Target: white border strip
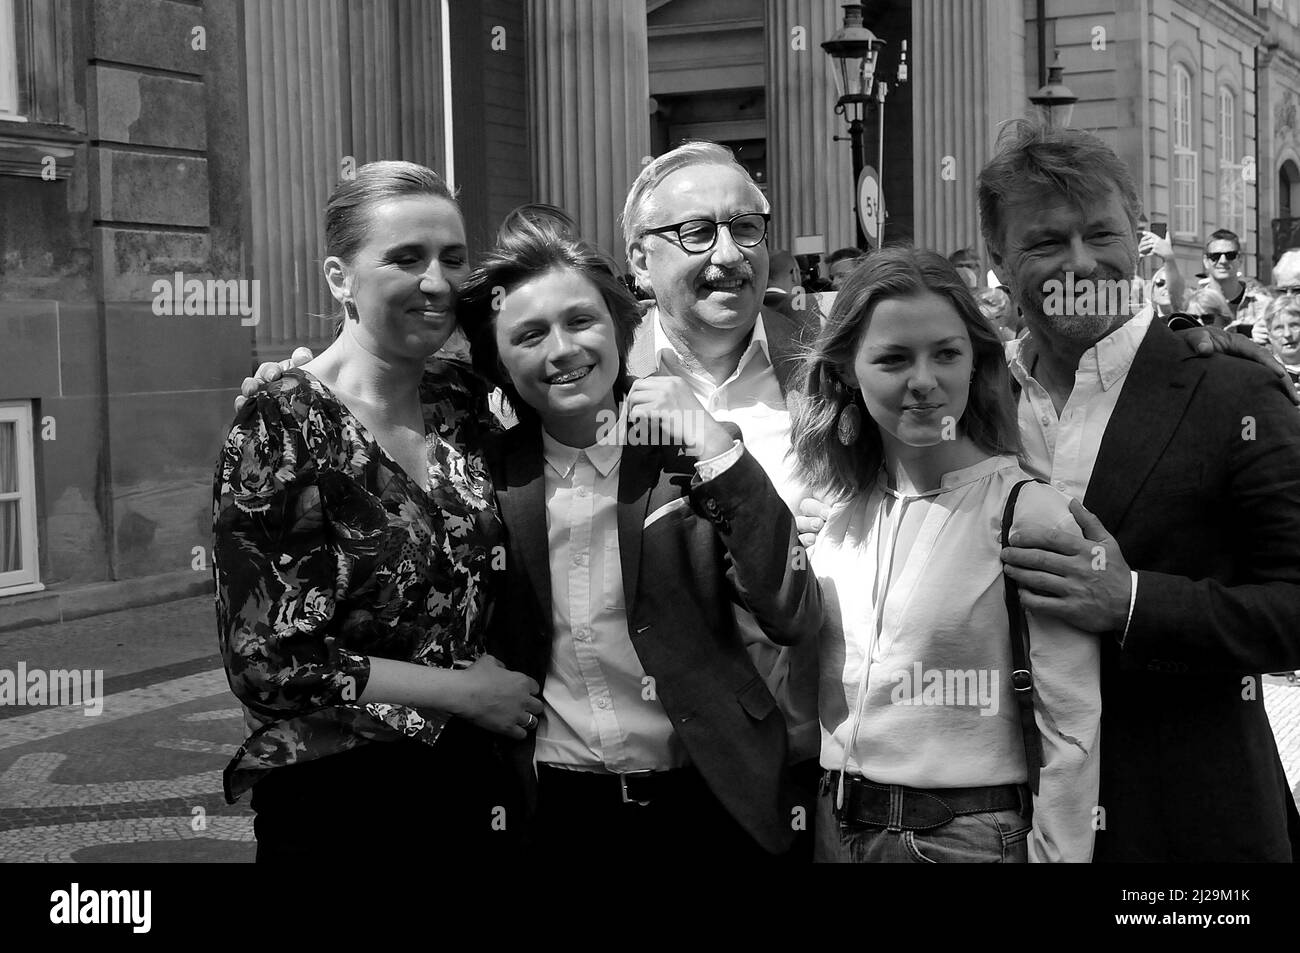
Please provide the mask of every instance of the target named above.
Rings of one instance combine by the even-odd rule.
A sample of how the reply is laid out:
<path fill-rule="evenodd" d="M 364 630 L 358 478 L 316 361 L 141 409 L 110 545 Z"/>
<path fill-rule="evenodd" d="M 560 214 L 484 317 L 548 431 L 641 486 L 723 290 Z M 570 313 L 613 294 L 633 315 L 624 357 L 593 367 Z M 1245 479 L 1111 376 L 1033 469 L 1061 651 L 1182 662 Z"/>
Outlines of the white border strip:
<path fill-rule="evenodd" d="M 456 187 L 455 174 L 452 104 L 452 83 L 449 0 L 441 0 L 441 20 L 443 107 L 444 133 L 444 178 L 449 188 L 454 191 Z"/>

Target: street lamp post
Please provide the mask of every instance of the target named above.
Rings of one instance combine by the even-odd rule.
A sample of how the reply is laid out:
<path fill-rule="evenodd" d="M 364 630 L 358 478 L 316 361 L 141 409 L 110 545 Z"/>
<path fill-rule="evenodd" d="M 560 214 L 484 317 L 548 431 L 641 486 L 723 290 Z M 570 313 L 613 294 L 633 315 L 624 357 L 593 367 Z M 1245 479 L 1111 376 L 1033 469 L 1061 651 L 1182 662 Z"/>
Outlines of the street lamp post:
<path fill-rule="evenodd" d="M 857 245 L 865 250 L 869 244 L 862 225 L 861 196 L 862 174 L 864 167 L 864 112 L 875 102 L 878 127 L 877 174 L 883 184 L 884 138 L 884 103 L 888 90 L 888 83 L 876 79 L 879 51 L 887 44 L 863 25 L 863 4 L 843 4 L 844 24 L 821 46 L 833 61 L 833 71 L 838 97 L 834 112 L 848 119 L 854 181 Z M 907 81 L 906 41 L 902 43 L 897 78 L 899 84 Z M 884 222 L 883 209 L 877 209 L 878 220 L 877 245 L 883 242 Z"/>
<path fill-rule="evenodd" d="M 1074 104 L 1079 100 L 1063 82 L 1063 68 L 1060 64 L 1059 51 L 1055 51 L 1053 64 L 1048 69 L 1047 83 L 1041 87 L 1035 95 L 1029 97 L 1030 101 L 1038 107 L 1044 116 L 1049 126 L 1057 125 L 1057 109 L 1061 110 L 1059 125 L 1063 127 L 1070 125 Z"/>

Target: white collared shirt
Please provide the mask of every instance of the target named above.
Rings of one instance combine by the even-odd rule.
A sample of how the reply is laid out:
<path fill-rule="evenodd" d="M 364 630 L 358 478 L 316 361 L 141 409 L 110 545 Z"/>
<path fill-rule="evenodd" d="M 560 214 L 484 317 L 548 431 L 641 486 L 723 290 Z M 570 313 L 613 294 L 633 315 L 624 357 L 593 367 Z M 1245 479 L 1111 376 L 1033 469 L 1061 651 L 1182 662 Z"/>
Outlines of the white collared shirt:
<path fill-rule="evenodd" d="M 745 447 L 759 463 L 792 513 L 797 513 L 799 502 L 812 494 L 796 476 L 793 456 L 786 456 L 791 446 L 791 417 L 770 356 L 763 317 L 758 315 L 748 344 L 733 373 L 720 385 L 688 368 L 662 327 L 660 311 L 654 308 L 652 326 L 657 372 L 683 379 L 714 419 L 735 423 L 741 429 Z M 755 668 L 765 681 L 785 717 L 789 735 L 791 763 L 816 757 L 819 748 L 815 691 L 816 655 L 811 639 L 798 647 L 780 647 L 768 640 L 751 614 L 739 606 L 733 608 L 736 624 Z"/>
<path fill-rule="evenodd" d="M 552 649 L 543 694 L 544 712 L 537 729 L 535 761 L 567 767 L 618 773 L 647 770 L 666 770 L 688 764 L 688 756 L 658 698 L 657 688 L 642 666 L 628 634 L 618 530 L 617 496 L 622 446 L 613 440 L 580 450 L 561 444 L 543 430 L 544 476 L 553 619 Z M 729 450 L 695 465 L 701 480 L 712 479 L 736 463 L 745 450 L 737 440 Z"/>
<path fill-rule="evenodd" d="M 537 729 L 535 761 L 619 773 L 644 770 L 665 770 L 687 764 L 686 754 L 643 669 L 628 634 L 617 525 L 617 493 L 622 447 L 612 441 L 581 450 L 563 445 L 543 431 L 544 472 L 553 615 L 553 643 L 543 694 L 544 713 Z"/>
<path fill-rule="evenodd" d="M 1077 367 L 1073 389 L 1059 416 L 1048 391 L 1030 374 L 1034 352 L 1031 333 L 1007 343 L 1008 368 L 1021 387 L 1017 410 L 1027 469 L 1031 474 L 1049 482 L 1057 489 L 1081 501 L 1085 496 L 1103 437 L 1137 353 L 1151 324 L 1152 311 L 1145 309 L 1084 352 Z"/>
<path fill-rule="evenodd" d="M 660 373 L 675 376 L 685 381 L 703 405 L 715 419 L 734 423 L 741 428 L 745 446 L 767 474 L 785 503 L 794 513 L 807 490 L 794 476 L 794 460 L 785 456 L 790 447 L 790 414 L 771 360 L 762 314 L 757 318 L 750 340 L 733 373 L 720 385 L 688 368 L 662 327 L 660 315 L 656 308 L 653 320 L 656 367 Z"/>
<path fill-rule="evenodd" d="M 1022 387 L 1017 407 L 1020 434 L 1023 442 L 1025 467 L 1033 476 L 1049 481 L 1055 488 L 1083 503 L 1103 438 L 1138 351 L 1150 327 L 1153 315 L 1150 305 L 1084 352 L 1076 370 L 1074 386 L 1058 418 L 1050 393 L 1031 375 L 1033 344 L 1030 332 L 1006 345 L 1009 370 Z M 1120 637 L 1121 645 L 1128 631 L 1137 597 L 1138 573 L 1132 569 L 1128 618 Z"/>

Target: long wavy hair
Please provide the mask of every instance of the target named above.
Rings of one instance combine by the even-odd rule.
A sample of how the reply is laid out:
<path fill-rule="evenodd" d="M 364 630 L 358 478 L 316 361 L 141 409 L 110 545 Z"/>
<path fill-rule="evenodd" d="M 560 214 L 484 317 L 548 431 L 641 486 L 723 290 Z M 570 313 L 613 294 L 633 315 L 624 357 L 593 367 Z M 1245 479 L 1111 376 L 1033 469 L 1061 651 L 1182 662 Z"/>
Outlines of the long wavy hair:
<path fill-rule="evenodd" d="M 993 455 L 1020 454 L 1021 446 L 1002 340 L 984 316 L 953 265 L 938 253 L 906 247 L 888 247 L 872 254 L 853 272 L 839 292 L 825 324 L 807 356 L 792 414 L 792 452 L 796 458 L 796 472 L 813 491 L 841 501 L 869 489 L 884 460 L 881 432 L 868 413 L 860 391 L 844 382 L 852 377 L 856 356 L 876 305 L 885 300 L 933 293 L 948 300 L 961 318 L 973 345 L 975 378 L 958 429 L 979 448 Z M 837 437 L 837 423 L 842 409 L 855 402 L 864 418 L 861 436 L 853 446 L 845 447 Z"/>

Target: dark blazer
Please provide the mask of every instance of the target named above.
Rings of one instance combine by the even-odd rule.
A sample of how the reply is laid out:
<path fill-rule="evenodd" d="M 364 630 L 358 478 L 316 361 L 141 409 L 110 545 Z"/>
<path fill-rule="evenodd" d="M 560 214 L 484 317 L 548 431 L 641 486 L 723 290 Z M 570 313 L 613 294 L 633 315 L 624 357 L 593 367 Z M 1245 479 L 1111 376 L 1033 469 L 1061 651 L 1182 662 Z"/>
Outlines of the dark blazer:
<path fill-rule="evenodd" d="M 1116 537 L 1126 560 L 1139 576 L 1134 614 L 1122 648 L 1116 635 L 1103 637 L 1102 670 L 1101 795 L 1105 827 L 1097 833 L 1096 861 L 1286 861 L 1300 855 L 1300 827 L 1262 699 L 1259 673 L 1300 668 L 1300 415 L 1261 366 L 1222 355 L 1199 359 L 1161 322 L 1155 321 L 1144 338 L 1103 439 L 1084 503 Z"/>
<path fill-rule="evenodd" d="M 823 619 L 820 588 L 798 546 L 793 519 L 760 466 L 748 453 L 722 475 L 702 485 L 694 477 L 694 460 L 675 447 L 624 446 L 618 486 L 618 531 L 628 628 L 637 655 L 692 762 L 723 806 L 763 848 L 776 854 L 790 848 L 793 838 L 790 796 L 784 778 L 787 744 L 785 722 L 765 683 L 754 668 L 736 630 L 730 604 L 737 598 L 755 615 L 767 636 L 781 645 L 815 637 Z M 490 630 L 488 647 L 503 663 L 544 683 L 554 636 L 541 429 L 528 421 L 503 434 L 487 455 L 509 541 L 506 598 L 499 599 Z M 532 767 L 533 735 L 511 750 L 530 805 L 535 802 L 535 777 Z"/>

